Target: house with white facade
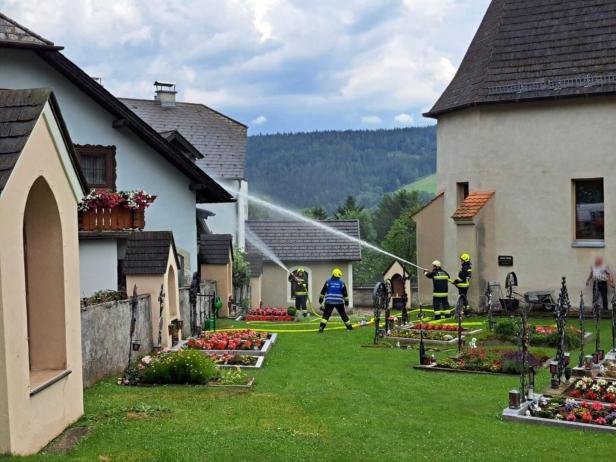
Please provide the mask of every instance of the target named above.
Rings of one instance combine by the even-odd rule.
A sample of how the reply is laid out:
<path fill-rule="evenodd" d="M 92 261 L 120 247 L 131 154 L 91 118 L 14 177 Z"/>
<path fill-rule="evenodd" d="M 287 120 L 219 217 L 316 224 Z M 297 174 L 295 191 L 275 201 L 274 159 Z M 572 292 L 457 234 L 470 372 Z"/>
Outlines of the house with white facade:
<path fill-rule="evenodd" d="M 203 104 L 177 101 L 177 92 L 174 83 L 154 82 L 155 89 L 154 98 L 149 100 L 129 98 L 120 98 L 123 103 L 165 137 L 176 139 L 180 136 L 197 149 L 195 163 L 222 185 L 236 198 L 236 202 L 228 203 L 209 204 L 206 208 L 212 214 L 207 222 L 213 233 L 222 235 L 229 234 L 233 236 L 234 243 L 243 249 L 245 245 L 245 222 L 248 218 L 248 202 L 245 195 L 248 191 L 248 184 L 245 177 L 245 167 L 247 136 L 247 126 Z"/>
<path fill-rule="evenodd" d="M 62 107 L 67 126 L 79 153 L 82 167 L 89 183 L 103 189 L 120 190 L 144 190 L 157 197 L 146 213 L 145 229 L 149 231 L 171 231 L 180 260 L 180 280 L 184 279 L 197 270 L 198 254 L 196 204 L 226 203 L 233 202 L 232 196 L 196 164 L 200 152 L 179 134 L 161 134 L 64 55 L 60 47 L 0 13 L 0 88 L 14 89 L 43 87 L 52 89 Z M 101 289 L 117 289 L 122 280 L 121 268 L 128 233 L 123 231 L 80 232 L 81 295 L 85 296 Z"/>
<path fill-rule="evenodd" d="M 477 305 L 489 281 L 498 281 L 503 285 L 507 272 L 517 272 L 520 293 L 533 290 L 553 290 L 556 295 L 562 275 L 567 277 L 569 292 L 576 304 L 580 291 L 586 291 L 587 301 L 591 300 L 585 281 L 594 257 L 604 256 L 607 264 L 616 265 L 616 224 L 610 204 L 616 197 L 616 168 L 614 119 L 616 112 L 616 12 L 613 2 L 595 0 L 557 2 L 549 0 L 522 2 L 511 0 L 493 0 L 453 80 L 426 116 L 437 120 L 437 179 L 439 196 L 416 215 L 419 264 L 427 268 L 432 260 L 440 259 L 449 273 L 458 273 L 458 256 L 462 251 L 471 253 L 474 267 L 470 296 L 471 304 Z M 430 301 L 432 287 L 420 278 L 420 296 L 425 303 Z"/>

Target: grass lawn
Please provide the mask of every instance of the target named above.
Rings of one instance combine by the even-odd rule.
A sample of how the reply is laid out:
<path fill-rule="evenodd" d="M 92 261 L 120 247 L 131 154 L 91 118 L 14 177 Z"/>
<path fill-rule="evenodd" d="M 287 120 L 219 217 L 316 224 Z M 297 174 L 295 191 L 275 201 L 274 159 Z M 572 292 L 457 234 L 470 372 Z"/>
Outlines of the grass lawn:
<path fill-rule="evenodd" d="M 89 435 L 66 456 L 40 454 L 23 460 L 140 461 L 392 461 L 429 461 L 582 460 L 613 460 L 616 448 L 616 438 L 612 435 L 502 422 L 500 414 L 507 401 L 507 392 L 518 385 L 518 376 L 489 376 L 422 372 L 411 368 L 418 362 L 417 350 L 361 348 L 372 340 L 372 327 L 351 332 L 333 331 L 320 335 L 314 333 L 282 334 L 267 358 L 265 368 L 254 372 L 258 382 L 252 392 L 232 392 L 182 386 L 143 388 L 117 386 L 114 379 L 105 380 L 87 390 L 85 396 L 86 416 L 76 424 L 92 427 Z M 606 351 L 611 340 L 608 321 L 602 321 L 602 338 Z M 538 375 L 537 390 L 547 386 L 549 378 L 546 370 Z M 594 339 L 587 347 L 588 352 L 594 347 Z M 572 361 L 577 362 L 577 353 L 572 352 Z"/>
<path fill-rule="evenodd" d="M 430 193 L 431 194 L 436 194 L 436 173 L 417 180 L 416 181 L 401 188 L 400 189 L 406 190 L 410 192 L 414 191 Z"/>

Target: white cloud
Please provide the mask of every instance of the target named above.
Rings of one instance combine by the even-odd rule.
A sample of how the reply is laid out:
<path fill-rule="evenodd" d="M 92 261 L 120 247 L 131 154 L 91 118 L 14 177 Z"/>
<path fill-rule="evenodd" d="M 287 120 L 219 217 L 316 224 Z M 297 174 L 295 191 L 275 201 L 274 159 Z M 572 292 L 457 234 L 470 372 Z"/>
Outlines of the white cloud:
<path fill-rule="evenodd" d="M 65 48 L 66 55 L 93 75 L 102 77 L 106 88 L 119 96 L 152 97 L 152 82 L 158 79 L 176 81 L 180 100 L 205 103 L 240 120 L 251 120 L 255 114 L 268 114 L 272 120 L 267 124 L 268 130 L 276 130 L 282 120 L 286 129 L 308 129 L 352 127 L 380 123 L 387 127 L 399 122 L 392 119 L 391 114 L 408 114 L 417 120 L 420 112 L 434 103 L 451 78 L 490 0 L 292 0 L 58 0 L 43 2 L 39 0 L 0 0 L 0 11 Z M 367 113 L 381 122 L 366 122 L 362 116 Z"/>
<path fill-rule="evenodd" d="M 411 114 L 404 113 L 400 113 L 394 117 L 394 122 L 398 125 L 402 125 L 406 126 L 413 125 L 414 121 L 414 119 Z"/>
<path fill-rule="evenodd" d="M 375 125 L 380 124 L 382 123 L 382 119 L 378 116 L 374 115 L 367 115 L 361 117 L 361 120 L 363 124 Z"/>
<path fill-rule="evenodd" d="M 267 118 L 263 115 L 259 115 L 254 119 L 250 122 L 254 125 L 261 125 L 266 123 L 267 122 Z"/>

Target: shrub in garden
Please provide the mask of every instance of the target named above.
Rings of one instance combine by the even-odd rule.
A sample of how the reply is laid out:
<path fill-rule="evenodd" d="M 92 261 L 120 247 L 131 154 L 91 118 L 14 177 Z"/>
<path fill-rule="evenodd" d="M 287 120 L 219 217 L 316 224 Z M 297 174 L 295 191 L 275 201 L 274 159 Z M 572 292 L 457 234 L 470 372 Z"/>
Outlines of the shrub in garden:
<path fill-rule="evenodd" d="M 154 357 L 146 356 L 142 359 L 137 367 L 140 372 L 141 383 L 149 384 L 204 384 L 218 377 L 220 372 L 213 361 L 208 357 L 197 351 L 191 350 L 181 350 L 176 352 L 164 353 Z"/>
<path fill-rule="evenodd" d="M 295 316 L 297 309 L 295 307 L 291 306 L 290 305 L 287 309 L 287 314 L 290 316 Z"/>
<path fill-rule="evenodd" d="M 514 320 L 510 319 L 498 321 L 496 325 L 494 330 L 496 335 L 504 340 L 511 340 L 517 338 L 518 328 Z"/>

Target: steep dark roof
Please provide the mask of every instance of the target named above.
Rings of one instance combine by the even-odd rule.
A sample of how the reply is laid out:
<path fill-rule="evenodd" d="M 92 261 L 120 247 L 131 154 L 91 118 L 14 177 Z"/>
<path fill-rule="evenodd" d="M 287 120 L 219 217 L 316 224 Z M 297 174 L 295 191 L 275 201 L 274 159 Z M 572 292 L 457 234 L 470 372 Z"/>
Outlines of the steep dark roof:
<path fill-rule="evenodd" d="M 0 20 L 4 23 L 6 28 L 16 27 L 25 32 L 18 37 L 10 38 L 5 32 L 5 40 L 0 40 L 0 47 L 17 47 L 30 49 L 36 52 L 40 57 L 116 118 L 112 125 L 118 129 L 129 129 L 194 183 L 190 187 L 195 190 L 198 202 L 204 203 L 227 202 L 234 202 L 232 196 L 189 158 L 179 151 L 153 128 L 127 107 L 75 64 L 58 51 L 62 48 L 57 46 L 28 30 L 2 14 Z"/>
<path fill-rule="evenodd" d="M 361 249 L 360 245 L 304 222 L 288 221 L 247 221 L 246 225 L 250 231 L 256 235 L 277 257 L 286 262 L 301 261 L 356 261 L 361 260 Z M 355 220 L 333 220 L 320 222 L 355 238 L 359 238 L 359 222 Z M 249 241 L 246 248 L 248 253 L 259 252 Z M 263 256 L 266 261 L 270 261 L 267 256 Z"/>
<path fill-rule="evenodd" d="M 199 261 L 202 263 L 223 265 L 229 263 L 229 256 L 230 250 L 232 256 L 232 236 L 229 234 L 202 234 L 199 239 Z"/>
<path fill-rule="evenodd" d="M 249 265 L 250 273 L 250 277 L 258 277 L 262 274 L 263 262 L 263 256 L 259 253 L 254 252 L 246 253 L 246 258 Z"/>
<path fill-rule="evenodd" d="M 27 90 L 0 90 L 0 194 L 10 177 L 14 167 L 45 106 L 48 101 L 56 119 L 74 168 L 80 182 L 84 194 L 88 191 L 87 183 L 79 166 L 78 159 L 55 98 L 50 89 L 31 89 Z"/>
<path fill-rule="evenodd" d="M 46 49 L 62 49 L 62 47 L 55 46 L 54 43 L 42 37 L 8 17 L 0 13 L 0 40 L 5 46 L 22 47 L 24 46 L 29 48 L 36 47 Z"/>
<path fill-rule="evenodd" d="M 436 117 L 451 111 L 480 104 L 608 94 L 616 93 L 616 2 L 612 0 L 493 0 L 453 80 L 431 110 L 424 115 L 431 117 Z"/>
<path fill-rule="evenodd" d="M 169 248 L 173 247 L 173 252 L 177 264 L 177 256 L 172 232 L 168 231 L 154 231 L 150 232 L 132 232 L 127 242 L 124 264 L 124 273 L 127 275 L 160 275 L 166 273 L 169 256 Z"/>
<path fill-rule="evenodd" d="M 200 159 L 204 157 L 181 133 L 176 130 L 172 130 L 168 131 L 160 132 L 160 133 L 167 141 L 173 144 L 176 143 L 177 147 L 188 155 L 193 159 Z"/>
<path fill-rule="evenodd" d="M 177 130 L 191 143 L 199 150 L 204 157 L 195 163 L 216 178 L 229 179 L 245 179 L 245 165 L 247 134 L 246 126 L 202 104 L 178 102 L 172 107 L 163 107 L 158 100 L 148 100 L 125 98 L 120 98 L 125 104 L 158 131 L 162 132 L 172 130 Z"/>

